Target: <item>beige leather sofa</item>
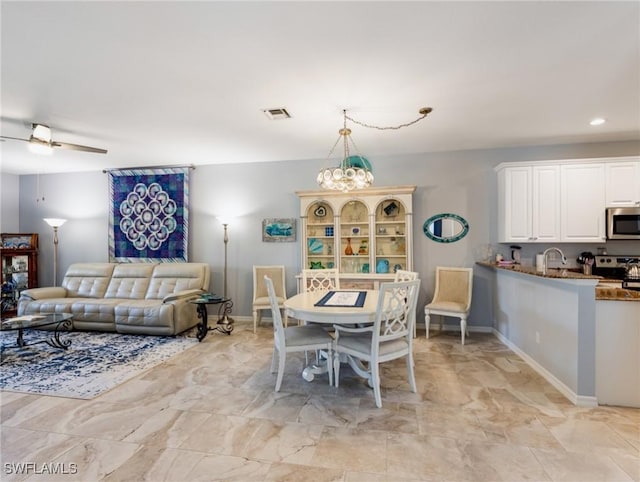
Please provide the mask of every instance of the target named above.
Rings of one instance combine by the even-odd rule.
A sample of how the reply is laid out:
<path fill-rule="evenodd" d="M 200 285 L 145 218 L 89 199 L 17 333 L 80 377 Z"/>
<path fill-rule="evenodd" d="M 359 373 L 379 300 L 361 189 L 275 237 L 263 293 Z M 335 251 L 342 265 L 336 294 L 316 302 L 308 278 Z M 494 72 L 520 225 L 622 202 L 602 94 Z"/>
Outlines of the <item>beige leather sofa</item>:
<path fill-rule="evenodd" d="M 162 263 L 158 264 L 140 263 L 77 263 L 69 266 L 60 287 L 48 287 L 28 289 L 21 293 L 18 305 L 18 316 L 42 313 L 72 313 L 74 328 L 82 330 L 115 331 L 120 333 L 162 335 L 174 335 L 195 326 L 198 322 L 196 306 L 188 302 L 208 290 L 210 275 L 209 265 L 202 263 Z"/>

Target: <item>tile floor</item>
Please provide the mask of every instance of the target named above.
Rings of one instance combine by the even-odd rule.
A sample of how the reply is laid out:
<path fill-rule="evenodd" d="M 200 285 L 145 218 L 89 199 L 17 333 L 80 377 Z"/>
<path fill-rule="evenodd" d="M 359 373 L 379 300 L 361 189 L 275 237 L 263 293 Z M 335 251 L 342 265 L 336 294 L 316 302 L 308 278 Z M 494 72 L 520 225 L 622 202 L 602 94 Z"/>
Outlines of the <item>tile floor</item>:
<path fill-rule="evenodd" d="M 415 343 L 417 394 L 409 392 L 404 361 L 387 363 L 382 370 L 383 409 L 375 408 L 372 391 L 346 367 L 341 370 L 340 388 L 330 387 L 324 375 L 309 383 L 300 378 L 304 357 L 291 355 L 281 392 L 274 393 L 275 376 L 269 373 L 272 342 L 271 328 L 263 325 L 255 336 L 249 326 L 239 325 L 230 337 L 211 333 L 204 342 L 163 364 L 91 401 L 1 392 L 1 480 L 162 481 L 199 481 L 222 480 L 255 481 L 400 481 L 425 480 L 452 481 L 640 481 L 640 410 L 616 407 L 582 408 L 574 406 L 493 336 L 472 333 L 464 347 L 459 344 L 459 335 L 443 334 L 426 340 L 422 331 Z M 27 476 L 11 473 L 19 462 L 35 464 Z M 56 469 L 67 474 L 45 474 Z"/>

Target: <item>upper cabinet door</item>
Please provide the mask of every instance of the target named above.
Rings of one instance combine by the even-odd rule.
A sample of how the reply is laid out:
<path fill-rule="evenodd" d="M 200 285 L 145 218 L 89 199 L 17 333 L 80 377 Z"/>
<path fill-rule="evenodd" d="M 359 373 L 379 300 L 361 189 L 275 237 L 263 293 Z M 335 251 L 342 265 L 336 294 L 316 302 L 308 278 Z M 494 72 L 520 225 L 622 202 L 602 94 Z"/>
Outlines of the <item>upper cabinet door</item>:
<path fill-rule="evenodd" d="M 605 167 L 606 191 L 606 207 L 640 206 L 640 161 L 635 161 L 608 163 Z"/>
<path fill-rule="evenodd" d="M 499 172 L 499 242 L 533 242 L 532 231 L 532 169 L 529 165 L 521 167 L 509 167 Z"/>
<path fill-rule="evenodd" d="M 603 181 L 605 174 L 605 163 L 589 163 L 587 164 L 570 164 L 561 166 L 561 234 L 563 242 L 601 242 L 605 240 L 605 185 Z"/>
<path fill-rule="evenodd" d="M 532 232 L 534 242 L 553 242 L 560 241 L 560 168 L 556 165 L 545 165 L 543 166 L 534 166 L 532 171 L 533 175 L 533 195 L 532 218 L 533 225 Z"/>
<path fill-rule="evenodd" d="M 539 242 L 552 242 L 560 240 L 560 171 L 558 165 L 551 165 L 533 166 L 525 166 L 507 167 L 500 171 L 498 176 L 499 188 L 499 241 L 524 243 Z"/>

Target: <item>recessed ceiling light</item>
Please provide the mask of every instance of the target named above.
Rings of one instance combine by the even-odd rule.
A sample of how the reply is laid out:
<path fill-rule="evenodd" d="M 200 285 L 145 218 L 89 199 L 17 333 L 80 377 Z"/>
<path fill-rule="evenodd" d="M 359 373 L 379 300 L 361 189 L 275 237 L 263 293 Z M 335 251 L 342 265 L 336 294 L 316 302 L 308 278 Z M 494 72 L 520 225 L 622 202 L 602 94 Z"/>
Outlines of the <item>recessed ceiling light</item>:
<path fill-rule="evenodd" d="M 595 118 L 590 121 L 590 125 L 594 126 L 598 126 L 604 124 L 606 121 L 606 119 L 602 118 Z"/>

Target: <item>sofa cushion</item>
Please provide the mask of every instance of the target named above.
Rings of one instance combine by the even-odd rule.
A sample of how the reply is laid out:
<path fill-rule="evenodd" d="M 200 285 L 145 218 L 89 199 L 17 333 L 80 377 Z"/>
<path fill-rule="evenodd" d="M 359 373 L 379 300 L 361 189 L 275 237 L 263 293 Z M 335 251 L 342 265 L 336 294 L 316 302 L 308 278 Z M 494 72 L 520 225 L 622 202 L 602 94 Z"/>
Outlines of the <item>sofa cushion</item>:
<path fill-rule="evenodd" d="M 100 298 L 104 297 L 108 285 L 115 266 L 113 263 L 77 263 L 71 265 L 65 274 L 62 285 L 67 291 L 67 297 L 71 298 L 75 297 L 96 298 Z"/>
<path fill-rule="evenodd" d="M 71 313 L 73 314 L 74 326 L 78 321 L 97 323 L 108 323 L 112 325 L 115 323 L 115 307 L 124 300 L 115 298 L 107 299 L 79 299 L 72 303 L 71 308 Z"/>
<path fill-rule="evenodd" d="M 156 326 L 173 327 L 174 309 L 173 304 L 167 304 L 157 300 L 121 300 L 115 308 L 115 321 L 116 325 L 140 326 Z"/>
<path fill-rule="evenodd" d="M 167 296 L 181 291 L 193 289 L 207 290 L 209 282 L 209 268 L 207 264 L 201 263 L 162 263 L 155 266 L 145 298 L 148 300 L 161 300 Z"/>
<path fill-rule="evenodd" d="M 126 263 L 117 265 L 114 270 L 110 281 L 106 291 L 105 298 L 136 299 L 144 299 L 148 289 L 151 276 L 156 264 L 146 263 Z"/>
<path fill-rule="evenodd" d="M 27 315 L 45 313 L 71 313 L 71 308 L 74 302 L 82 302 L 86 300 L 86 298 L 46 298 L 44 299 L 40 299 L 21 302 L 21 308 L 20 315 Z"/>

